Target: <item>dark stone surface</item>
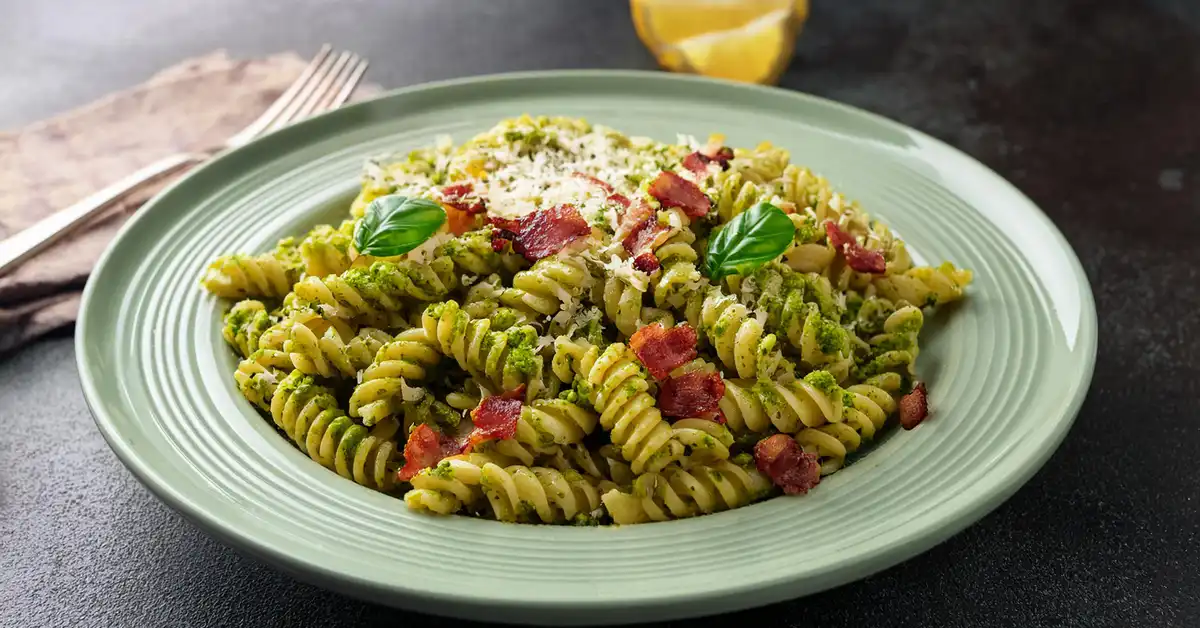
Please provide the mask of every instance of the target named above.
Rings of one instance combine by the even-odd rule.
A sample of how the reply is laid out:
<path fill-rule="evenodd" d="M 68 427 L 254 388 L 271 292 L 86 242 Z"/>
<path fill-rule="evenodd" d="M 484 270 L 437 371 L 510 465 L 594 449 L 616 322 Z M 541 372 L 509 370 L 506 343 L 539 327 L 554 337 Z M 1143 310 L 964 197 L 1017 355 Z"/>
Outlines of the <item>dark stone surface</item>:
<path fill-rule="evenodd" d="M 1200 5 L 1189 0 L 1006 2 L 946 0 L 836 2 L 817 0 L 785 85 L 851 103 L 922 129 L 967 151 L 1016 183 L 1055 220 L 1083 260 L 1100 309 L 1101 342 L 1094 383 L 1076 425 L 1057 454 L 1025 488 L 986 519 L 934 550 L 875 577 L 814 597 L 685 625 L 846 626 L 1200 626 L 1200 538 L 1200 465 L 1196 465 L 1200 303 L 1195 243 L 1200 240 Z M 450 625 L 456 622 L 363 604 L 295 581 L 215 542 L 160 504 L 125 471 L 97 434 L 79 391 L 71 341 L 61 334 L 0 361 L 0 626 L 136 626 Z M 0 128 L 32 120 L 137 81 L 171 62 L 221 46 L 243 55 L 294 48 L 307 53 L 326 40 L 364 53 L 375 62 L 369 77 L 388 86 L 504 70 L 568 67 L 650 68 L 653 60 L 637 45 L 622 1 L 534 2 L 199 0 L 189 2 L 41 0 L 0 2 Z"/>

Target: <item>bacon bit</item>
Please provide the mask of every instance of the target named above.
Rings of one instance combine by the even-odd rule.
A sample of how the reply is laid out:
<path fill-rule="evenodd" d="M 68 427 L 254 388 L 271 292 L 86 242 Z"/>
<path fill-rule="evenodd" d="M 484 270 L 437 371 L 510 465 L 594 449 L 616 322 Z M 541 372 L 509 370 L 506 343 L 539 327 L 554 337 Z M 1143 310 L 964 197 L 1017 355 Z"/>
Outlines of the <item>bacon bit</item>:
<path fill-rule="evenodd" d="M 661 265 L 657 257 L 651 252 L 648 251 L 637 256 L 633 262 L 633 268 L 648 275 L 653 273 L 660 269 Z"/>
<path fill-rule="evenodd" d="M 899 407 L 900 421 L 903 428 L 907 430 L 913 429 L 927 418 L 929 413 L 927 398 L 927 390 L 924 382 L 919 382 L 910 393 L 901 397 L 899 401 Z"/>
<path fill-rule="evenodd" d="M 886 262 L 882 253 L 862 247 L 856 240 L 840 228 L 831 220 L 827 220 L 824 225 L 831 244 L 842 253 L 848 265 L 854 270 L 865 273 L 882 274 L 886 272 Z"/>
<path fill-rule="evenodd" d="M 607 200 L 621 205 L 626 208 L 630 207 L 631 201 L 625 196 L 615 192 L 613 186 L 598 178 L 581 172 L 575 171 L 571 175 L 585 180 L 593 184 L 605 192 L 607 196 Z"/>
<path fill-rule="evenodd" d="M 632 255 L 638 256 L 644 253 L 648 253 L 660 236 L 671 231 L 669 226 L 660 224 L 656 217 L 652 215 L 636 225 L 629 234 L 622 239 L 622 245 Z"/>
<path fill-rule="evenodd" d="M 721 164 L 723 170 L 727 170 L 729 167 L 729 163 L 734 157 L 734 152 L 732 148 L 726 146 L 722 146 L 713 153 L 707 152 L 707 147 L 705 150 L 706 155 L 709 156 L 712 160 Z"/>
<path fill-rule="evenodd" d="M 484 398 L 478 407 L 471 411 L 471 417 L 474 427 L 468 438 L 468 449 L 486 441 L 508 439 L 515 436 L 522 407 L 521 398 L 524 394 L 524 386 L 520 386 L 517 390 L 507 392 L 501 395 Z"/>
<path fill-rule="evenodd" d="M 725 393 L 725 384 L 719 373 L 699 371 L 694 371 L 675 377 L 671 377 L 661 384 L 658 396 L 659 407 L 663 415 L 676 418 L 698 417 L 712 414 L 718 411 L 718 403 Z"/>
<path fill-rule="evenodd" d="M 659 380 L 665 379 L 671 371 L 695 358 L 697 354 L 696 346 L 698 337 L 695 330 L 686 323 L 669 329 L 663 327 L 662 323 L 654 323 L 637 330 L 630 339 L 629 346 L 653 377 Z"/>
<path fill-rule="evenodd" d="M 571 175 L 585 180 L 595 185 L 611 196 L 614 192 L 614 188 L 606 182 L 598 178 L 579 171 L 574 171 Z"/>
<path fill-rule="evenodd" d="M 760 441 L 755 445 L 754 456 L 757 468 L 771 479 L 774 484 L 782 488 L 785 494 L 791 495 L 804 494 L 820 482 L 820 468 L 817 457 L 813 454 L 803 451 L 795 440 L 786 434 L 777 434 Z"/>
<path fill-rule="evenodd" d="M 464 444 L 436 431 L 427 424 L 423 423 L 415 427 L 410 434 L 404 449 L 405 465 L 396 472 L 398 480 L 405 482 L 410 480 L 423 469 L 432 467 L 446 457 L 464 452 Z"/>
<path fill-rule="evenodd" d="M 698 152 L 693 152 L 684 157 L 682 161 L 682 166 L 688 170 L 700 176 L 707 176 L 708 172 L 708 165 L 712 160 L 708 157 Z"/>
<path fill-rule="evenodd" d="M 446 186 L 440 189 L 443 204 L 449 205 L 468 214 L 478 214 L 486 212 L 486 200 L 481 196 L 474 193 L 473 183 L 468 182 Z"/>
<path fill-rule="evenodd" d="M 517 219 L 491 218 L 491 224 L 512 233 L 513 249 L 532 262 L 556 253 L 571 243 L 590 234 L 592 230 L 586 221 L 572 205 L 559 205 L 549 209 L 541 210 L 523 216 Z"/>
<path fill-rule="evenodd" d="M 720 147 L 715 149 L 707 147 L 688 155 L 683 159 L 682 164 L 685 168 L 701 176 L 706 176 L 708 172 L 708 165 L 715 162 L 724 170 L 728 170 L 730 166 L 729 162 L 734 158 L 733 150 L 728 147 Z"/>
<path fill-rule="evenodd" d="M 655 218 L 654 210 L 646 202 L 638 202 L 637 204 L 627 208 L 622 214 L 618 225 L 614 234 L 614 239 L 619 239 L 623 241 L 634 232 L 641 227 L 646 220 Z"/>
<path fill-rule="evenodd" d="M 666 207 L 677 207 L 683 210 L 685 214 L 692 218 L 699 218 L 705 216 L 711 208 L 711 201 L 697 185 L 670 171 L 662 171 L 649 186 L 648 192 Z"/>
<path fill-rule="evenodd" d="M 608 195 L 607 200 L 618 204 L 627 209 L 631 206 L 631 200 L 627 197 L 623 195 L 618 193 Z"/>
<path fill-rule="evenodd" d="M 493 233 L 491 242 L 492 248 L 494 252 L 501 253 L 505 252 L 507 247 L 512 244 L 512 240 L 507 238 L 500 237 L 496 234 L 508 232 L 502 230 L 498 230 Z"/>

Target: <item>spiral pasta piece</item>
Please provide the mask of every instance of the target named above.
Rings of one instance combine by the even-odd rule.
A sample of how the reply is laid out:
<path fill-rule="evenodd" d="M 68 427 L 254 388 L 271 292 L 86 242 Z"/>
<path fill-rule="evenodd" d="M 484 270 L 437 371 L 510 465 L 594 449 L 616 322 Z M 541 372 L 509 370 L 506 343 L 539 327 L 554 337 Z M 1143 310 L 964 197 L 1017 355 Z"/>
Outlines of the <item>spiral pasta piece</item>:
<path fill-rule="evenodd" d="M 397 427 L 394 422 L 382 423 L 373 430 L 358 424 L 340 409 L 331 391 L 314 383 L 312 377 L 294 370 L 276 388 L 270 402 L 270 413 L 276 425 L 303 451 L 320 464 L 366 487 L 384 491 L 390 490 L 394 483 L 393 464 L 397 450 L 394 438 Z"/>
<path fill-rule="evenodd" d="M 934 307 L 961 299 L 963 295 L 963 290 L 973 279 L 972 271 L 965 269 L 957 269 L 951 262 L 946 262 L 936 267 L 925 266 L 910 269 L 902 273 L 875 278 L 871 284 L 879 294 L 897 303 L 901 302 L 919 307 Z"/>
<path fill-rule="evenodd" d="M 500 297 L 501 303 L 518 310 L 531 310 L 542 315 L 552 315 L 558 312 L 564 303 L 576 303 L 593 280 L 583 262 L 576 258 L 547 257 L 536 262 L 530 269 L 519 272 L 513 277 L 513 287 L 504 290 Z"/>
<path fill-rule="evenodd" d="M 222 298 L 244 298 L 248 297 L 269 298 L 281 298 L 291 291 L 301 272 L 299 265 L 281 260 L 271 253 L 257 255 L 244 255 L 238 254 L 219 257 L 208 266 L 201 280 L 202 284 L 210 293 Z"/>
<path fill-rule="evenodd" d="M 718 176 L 713 196 L 714 200 L 713 209 L 718 218 L 720 224 L 724 224 L 745 211 L 760 201 L 770 201 L 773 196 L 773 190 L 765 185 L 760 185 L 746 177 L 745 171 L 737 169 L 731 169 Z"/>
<path fill-rule="evenodd" d="M 610 490 L 602 496 L 603 505 L 614 522 L 621 525 L 686 518 L 741 507 L 770 495 L 772 491 L 772 482 L 751 466 L 740 466 L 730 461 L 720 461 L 712 464 L 695 466 L 689 469 L 672 466 L 660 472 L 640 475 L 633 481 L 632 491 Z"/>
<path fill-rule="evenodd" d="M 841 420 L 844 401 L 843 391 L 829 372 L 817 370 L 810 373 L 803 378 L 786 383 L 768 380 L 726 380 L 725 396 L 719 401 L 719 406 L 726 418 L 728 427 L 734 434 L 741 435 L 748 432 L 765 433 L 772 429 L 791 435 L 806 427 L 814 427 Z"/>
<path fill-rule="evenodd" d="M 635 476 L 628 463 L 621 459 L 620 453 L 611 445 L 605 445 L 594 451 L 581 444 L 569 444 L 561 447 L 545 460 L 545 465 L 562 471 L 574 470 L 597 479 L 608 480 L 620 487 L 630 487 Z"/>
<path fill-rule="evenodd" d="M 801 448 L 817 456 L 822 475 L 827 475 L 841 469 L 845 464 L 847 455 L 856 452 L 863 443 L 872 440 L 878 431 L 883 428 L 888 418 L 895 410 L 897 405 L 893 395 L 900 387 L 900 378 L 893 373 L 869 379 L 865 382 L 848 387 L 844 395 L 847 401 L 843 406 L 843 420 L 805 429 L 795 435 L 795 439 Z"/>
<path fill-rule="evenodd" d="M 442 356 L 433 338 L 422 328 L 413 328 L 402 332 L 380 347 L 370 365 L 361 371 L 358 382 L 350 398 L 349 407 L 351 416 L 361 417 L 366 425 L 372 425 L 399 412 L 408 381 L 420 381 L 426 379 L 430 369 L 440 363 Z"/>
<path fill-rule="evenodd" d="M 307 234 L 299 246 L 299 253 L 304 265 L 304 271 L 306 275 L 319 277 L 339 274 L 350 268 L 352 261 L 350 255 L 353 239 L 353 234 L 356 222 L 348 219 L 336 228 L 330 225 L 319 225 Z"/>
<path fill-rule="evenodd" d="M 890 372 L 899 374 L 906 378 L 914 377 L 913 365 L 919 352 L 918 337 L 924 318 L 920 309 L 911 305 L 906 305 L 897 309 L 886 318 L 882 326 L 881 333 L 872 336 L 869 341 L 869 353 L 866 361 L 855 369 L 856 378 L 864 379 Z"/>
<path fill-rule="evenodd" d="M 771 379 L 778 371 L 791 371 L 791 366 L 776 347 L 777 339 L 774 334 L 766 334 L 762 322 L 750 314 L 749 310 L 732 296 L 723 294 L 719 288 L 711 287 L 704 296 L 696 295 L 690 302 L 686 313 L 689 323 L 703 335 L 713 346 L 721 362 L 740 377 Z"/>
<path fill-rule="evenodd" d="M 295 369 L 307 374 L 325 377 L 350 377 L 370 365 L 381 347 L 392 340 L 392 336 L 376 328 L 363 328 L 346 342 L 335 327 L 331 326 L 319 337 L 310 326 L 294 322 L 289 333 L 289 339 L 285 342 L 284 351 L 288 353 Z"/>
<path fill-rule="evenodd" d="M 240 355 L 244 357 L 248 356 L 259 348 L 259 341 L 262 336 L 275 322 L 263 303 L 259 301 L 246 299 L 235 303 L 223 319 L 222 335 L 226 342 L 235 348 Z"/>
<path fill-rule="evenodd" d="M 676 440 L 669 425 L 663 419 L 654 399 L 648 392 L 650 384 L 635 356 L 623 343 L 610 344 L 602 353 L 585 341 L 572 341 L 561 339 L 556 342 L 556 353 L 551 365 L 560 380 L 574 380 L 579 391 L 600 414 L 599 422 L 635 473 L 657 470 L 680 458 L 684 452 L 684 446 Z"/>
<path fill-rule="evenodd" d="M 240 361 L 234 374 L 234 378 L 239 390 L 246 399 L 261 410 L 269 412 L 272 398 L 279 383 L 287 376 L 287 372 L 263 364 L 260 360 L 247 358 Z"/>
<path fill-rule="evenodd" d="M 418 264 L 409 260 L 394 262 L 376 261 L 368 268 L 352 268 L 339 275 L 330 275 L 323 278 L 311 276 L 295 284 L 296 298 L 329 317 L 349 320 L 359 318 L 365 323 L 377 327 L 395 327 L 403 322 L 397 322 L 398 315 L 403 315 L 405 300 L 434 301 L 442 298 L 458 284 L 453 271 L 453 263 L 447 258 L 436 258 L 427 264 Z"/>
<path fill-rule="evenodd" d="M 409 481 L 413 488 L 403 495 L 407 506 L 413 510 L 445 515 L 478 508 L 484 500 L 481 484 L 483 467 L 489 464 L 503 466 L 511 465 L 513 461 L 495 453 L 472 452 L 448 457 L 440 461 L 437 465 L 422 470 Z"/>
<path fill-rule="evenodd" d="M 537 398 L 543 386 L 544 359 L 537 351 L 540 336 L 532 326 L 523 325 L 499 331 L 491 331 L 491 321 L 487 319 L 474 319 L 459 307 L 456 301 L 447 301 L 427 307 L 422 319 L 424 333 L 444 355 L 452 358 L 465 370 L 481 382 L 486 382 L 499 391 L 513 390 L 522 385 L 526 385 L 526 394 L 529 399 Z"/>
<path fill-rule="evenodd" d="M 517 272 L 527 265 L 524 258 L 514 253 L 502 253 L 494 250 L 491 242 L 492 230 L 490 227 L 465 233 L 441 245 L 441 253 L 449 257 L 461 272 L 484 276 L 503 271 L 510 274 Z"/>
<path fill-rule="evenodd" d="M 561 471 L 547 467 L 533 467 L 514 465 L 503 468 L 491 463 L 483 465 L 481 483 L 485 495 L 490 503 L 493 516 L 500 521 L 511 522 L 574 523 L 585 524 L 593 522 L 602 506 L 601 495 L 604 490 L 613 488 L 610 483 L 569 470 Z"/>
<path fill-rule="evenodd" d="M 577 444 L 586 436 L 594 431 L 599 418 L 594 412 L 563 399 L 540 399 L 522 407 L 514 438 L 494 441 L 493 446 L 499 453 L 514 458 L 522 464 L 531 465 L 537 456 L 555 455 L 561 446 Z"/>
<path fill-rule="evenodd" d="M 728 459 L 730 454 L 729 448 L 735 443 L 734 436 L 727 427 L 711 420 L 700 418 L 687 418 L 674 421 L 671 425 L 673 438 L 685 447 L 685 452 L 678 462 L 681 467 L 686 468 Z"/>

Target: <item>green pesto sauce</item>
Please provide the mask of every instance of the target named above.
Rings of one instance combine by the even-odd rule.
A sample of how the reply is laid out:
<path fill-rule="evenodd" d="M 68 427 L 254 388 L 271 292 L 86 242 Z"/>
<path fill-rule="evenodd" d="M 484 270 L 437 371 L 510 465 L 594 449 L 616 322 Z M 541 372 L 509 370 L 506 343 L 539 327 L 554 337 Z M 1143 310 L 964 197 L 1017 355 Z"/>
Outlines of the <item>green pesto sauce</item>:
<path fill-rule="evenodd" d="M 804 376 L 805 381 L 814 388 L 827 395 L 833 394 L 838 388 L 837 382 L 833 375 L 826 371 L 822 370 L 816 370 Z"/>
<path fill-rule="evenodd" d="M 447 428 L 453 428 L 458 426 L 462 418 L 460 413 L 441 401 L 436 401 L 431 404 L 429 412 L 433 420 L 440 426 Z M 425 396 L 430 399 L 430 394 Z"/>
<path fill-rule="evenodd" d="M 815 219 L 811 217 L 807 217 L 800 227 L 796 227 L 795 240 L 799 242 L 811 242 L 816 240 L 818 236 Z"/>
<path fill-rule="evenodd" d="M 747 467 L 754 464 L 753 456 L 749 453 L 743 452 L 732 457 L 730 461 L 734 464 L 741 467 Z M 754 437 L 757 441 L 757 436 Z"/>
<path fill-rule="evenodd" d="M 350 269 L 341 274 L 344 282 L 357 291 L 363 291 L 368 289 L 374 283 L 370 273 L 361 269 Z"/>
<path fill-rule="evenodd" d="M 837 353 L 843 348 L 844 342 L 844 333 L 840 326 L 833 322 L 823 318 L 817 320 L 816 327 L 816 340 L 819 348 L 822 353 L 828 355 Z"/>
<path fill-rule="evenodd" d="M 918 334 L 922 326 L 923 320 L 920 316 L 911 316 L 898 326 L 895 332 L 901 334 Z"/>
<path fill-rule="evenodd" d="M 587 513 L 578 513 L 573 517 L 569 523 L 574 526 L 597 526 L 601 525 L 601 521 L 598 518 L 594 517 Z"/>
<path fill-rule="evenodd" d="M 514 308 L 501 307 L 494 311 L 490 317 L 492 329 L 499 330 L 507 330 L 520 322 L 520 317 Z"/>
<path fill-rule="evenodd" d="M 769 415 L 773 415 L 777 414 L 782 403 L 781 399 L 772 383 L 768 381 L 759 380 L 752 386 L 752 392 L 757 396 L 764 407 L 764 409 Z"/>
<path fill-rule="evenodd" d="M 454 471 L 449 461 L 443 460 L 438 463 L 435 467 L 429 469 L 429 475 L 436 478 L 444 480 L 452 480 L 454 477 Z"/>

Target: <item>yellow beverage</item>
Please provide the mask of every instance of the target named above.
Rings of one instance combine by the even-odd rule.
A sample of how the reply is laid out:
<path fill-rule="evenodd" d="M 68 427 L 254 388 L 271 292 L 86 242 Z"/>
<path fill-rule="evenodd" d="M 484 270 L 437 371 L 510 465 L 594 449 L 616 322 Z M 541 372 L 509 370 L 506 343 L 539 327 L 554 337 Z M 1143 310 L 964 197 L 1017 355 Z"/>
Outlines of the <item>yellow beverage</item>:
<path fill-rule="evenodd" d="M 808 0 L 630 0 L 634 24 L 640 38 L 664 68 L 672 71 L 698 73 L 708 76 L 755 83 L 774 83 L 790 62 L 796 38 L 808 12 Z"/>

